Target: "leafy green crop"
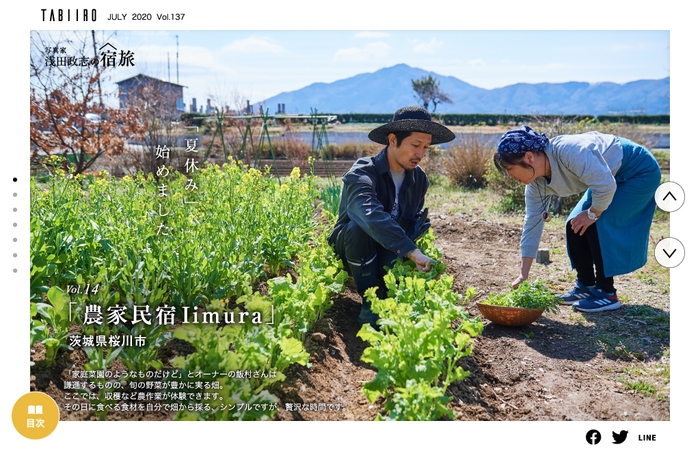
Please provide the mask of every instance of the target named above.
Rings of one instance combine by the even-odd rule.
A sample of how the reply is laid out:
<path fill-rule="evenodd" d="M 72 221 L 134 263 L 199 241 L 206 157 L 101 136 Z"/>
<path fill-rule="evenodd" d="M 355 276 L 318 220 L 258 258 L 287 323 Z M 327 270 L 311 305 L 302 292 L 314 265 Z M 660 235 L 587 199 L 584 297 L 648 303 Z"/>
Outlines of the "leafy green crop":
<path fill-rule="evenodd" d="M 129 370 L 141 375 L 151 369 L 163 369 L 163 363 L 158 358 L 158 352 L 161 346 L 172 337 L 172 333 L 167 331 L 167 326 L 147 326 L 142 323 L 138 323 L 130 329 L 124 326 L 119 329 L 127 335 L 136 336 L 144 336 L 148 346 L 122 346 L 119 356 L 122 363 Z"/>
<path fill-rule="evenodd" d="M 182 369 L 184 374 L 191 373 L 204 375 L 199 382 L 218 382 L 217 398 L 210 398 L 207 409 L 194 413 L 183 411 L 175 415 L 178 420 L 239 420 L 260 419 L 262 414 L 255 410 L 243 410 L 239 411 L 223 408 L 227 405 L 264 403 L 269 404 L 276 403 L 276 399 L 266 390 L 274 383 L 284 379 L 283 371 L 294 363 L 304 365 L 308 362 L 308 355 L 301 342 L 293 338 L 283 338 L 276 336 L 275 329 L 270 327 L 232 324 L 220 328 L 213 324 L 199 325 L 187 324 L 175 330 L 173 337 L 188 341 L 195 346 L 196 351 L 188 356 L 179 356 L 173 360 L 173 366 Z M 252 370 L 276 375 L 274 377 L 254 378 L 219 377 L 247 370 Z M 265 409 L 264 417 L 273 417 L 275 409 Z M 212 393 L 214 389 L 202 389 L 201 394 Z"/>
<path fill-rule="evenodd" d="M 71 334 L 69 330 L 71 325 L 69 310 L 70 297 L 55 286 L 48 290 L 47 297 L 50 303 L 36 303 L 36 310 L 45 326 L 41 330 L 41 325 L 33 323 L 32 337 L 40 338 L 46 349 L 45 358 L 46 365 L 54 365 L 59 349 L 70 349 L 67 343 L 67 339 Z"/>
<path fill-rule="evenodd" d="M 108 394 L 117 390 L 120 385 L 121 379 L 106 381 L 97 377 L 91 378 L 89 386 L 78 390 L 79 392 L 84 393 L 94 407 L 97 418 L 102 421 L 106 420 L 108 412 L 107 406 L 115 402 L 110 398 L 108 398 Z M 88 359 L 84 367 L 88 374 L 102 372 L 108 369 L 118 358 L 122 348 L 85 347 L 83 349 Z"/>
<path fill-rule="evenodd" d="M 428 255 L 436 259 L 431 272 L 419 272 L 410 261 L 397 261 L 384 278 L 389 293 L 386 299 L 379 299 L 376 295 L 376 289 L 367 290 L 366 296 L 372 304 L 372 310 L 379 315 L 379 332 L 366 323 L 357 335 L 370 344 L 360 359 L 378 368 L 377 376 L 371 381 L 364 384 L 363 391 L 370 402 L 374 402 L 381 396 L 386 399 L 384 406 L 386 416 L 378 415 L 378 419 L 430 420 L 453 416 L 453 412 L 446 405 L 452 399 L 444 394 L 451 383 L 462 380 L 470 374 L 457 363 L 462 358 L 470 355 L 472 351 L 472 338 L 481 333 L 484 328 L 479 318 L 472 319 L 464 309 L 458 305 L 462 297 L 452 290 L 453 277 L 440 275 L 438 271 L 445 268 L 438 260 L 440 251 L 432 247 L 434 236 L 431 230 L 419 244 Z M 476 293 L 472 287 L 466 294 L 471 297 Z"/>
<path fill-rule="evenodd" d="M 46 327 L 45 323 L 40 320 L 33 318 L 37 315 L 38 311 L 37 307 L 35 303 L 30 303 L 30 350 L 36 341 L 42 341 L 45 337 L 46 331 Z M 34 361 L 30 361 L 30 366 L 34 365 Z"/>
<path fill-rule="evenodd" d="M 150 369 L 160 370 L 170 363 L 187 378 L 199 372 L 209 374 L 207 382 L 219 385 L 192 389 L 208 408 L 201 411 L 179 411 L 176 419 L 265 419 L 273 417 L 278 400 L 266 389 L 285 377 L 283 372 L 292 364 L 307 365 L 309 356 L 303 346 L 305 336 L 332 304 L 332 295 L 343 291 L 347 275 L 325 239 L 329 226 L 316 215 L 320 196 L 315 177 L 302 176 L 297 168 L 284 180 L 272 179 L 259 170 L 233 161 L 220 167 L 206 163 L 186 177 L 171 168 L 170 174 L 157 180 L 151 175 L 126 176 L 118 180 L 106 174 L 66 178 L 58 170 L 45 186 L 31 182 L 31 224 L 30 343 L 40 340 L 47 346 L 47 363 L 52 363 L 59 349 L 66 346 L 70 326 L 86 334 L 144 336 L 146 345 L 116 348 L 103 355 L 104 348 L 85 348 L 91 369 L 117 363 L 138 375 Z M 133 324 L 132 309 L 147 306 L 153 311 L 166 304 L 174 308 L 176 319 L 182 320 L 184 307 L 210 312 L 260 312 L 263 324 L 186 324 L 172 331 L 173 337 L 190 342 L 196 351 L 167 362 L 159 360 L 158 349 L 172 336 L 168 326 Z M 124 324 L 95 323 L 79 324 L 88 304 L 105 313 L 110 306 L 126 307 Z M 264 372 L 271 376 L 263 378 L 221 378 L 231 371 Z M 268 409 L 246 411 L 227 407 L 255 402 L 264 403 Z M 98 290 L 67 295 L 59 287 L 100 287 Z M 73 325 L 67 315 L 69 302 L 73 302 Z M 196 193 L 186 189 L 190 181 L 200 187 Z M 40 302 L 47 296 L 50 304 Z"/>

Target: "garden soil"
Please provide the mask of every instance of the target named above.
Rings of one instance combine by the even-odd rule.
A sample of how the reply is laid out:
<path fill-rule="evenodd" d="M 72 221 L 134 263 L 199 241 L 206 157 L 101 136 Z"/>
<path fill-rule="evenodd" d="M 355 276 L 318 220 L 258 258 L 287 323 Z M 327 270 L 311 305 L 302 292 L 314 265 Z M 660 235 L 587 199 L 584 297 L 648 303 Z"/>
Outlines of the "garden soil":
<path fill-rule="evenodd" d="M 484 318 L 484 333 L 473 340 L 473 354 L 459 362 L 470 374 L 465 380 L 452 384 L 447 391 L 456 420 L 670 420 L 669 367 L 670 308 L 668 271 L 651 260 L 646 267 L 634 273 L 616 278 L 616 286 L 623 304 L 619 310 L 599 313 L 582 313 L 564 305 L 557 314 L 546 314 L 528 326 L 516 327 L 499 326 Z M 371 405 L 361 391 L 363 383 L 372 380 L 377 371 L 360 359 L 367 344 L 357 337 L 360 300 L 350 279 L 346 291 L 334 298 L 334 304 L 308 337 L 306 346 L 311 357 L 309 367 L 292 366 L 286 380 L 276 385 L 273 391 L 280 401 L 276 420 L 372 420 L 382 413 L 381 399 Z M 463 296 L 468 287 L 476 287 L 477 295 L 462 304 L 471 315 L 480 316 L 475 303 L 492 292 L 505 292 L 518 274 L 520 226 L 512 221 L 501 223 L 481 219 L 479 214 L 432 212 L 431 219 L 449 274 L 455 278 L 453 288 Z M 74 396 L 73 390 L 64 389 L 72 371 L 86 362 L 81 350 L 62 355 L 58 365 L 52 368 L 43 367 L 43 350 L 38 343 L 32 351 L 31 389 L 44 391 L 59 402 L 62 420 L 95 420 L 94 415 L 86 411 L 68 411 L 61 406 Z M 549 224 L 541 245 L 550 249 L 550 265 L 533 265 L 531 277 L 541 279 L 561 293 L 573 287 L 574 276 L 566 256 L 563 230 Z M 163 412 L 111 412 L 107 420 L 168 420 L 171 416 Z M 287 411 L 284 406 L 289 403 L 304 405 L 333 404 L 341 408 L 331 411 Z M 190 351 L 180 343 L 170 343 L 161 352 L 164 360 Z M 650 242 L 654 243 L 663 238 L 652 236 Z"/>

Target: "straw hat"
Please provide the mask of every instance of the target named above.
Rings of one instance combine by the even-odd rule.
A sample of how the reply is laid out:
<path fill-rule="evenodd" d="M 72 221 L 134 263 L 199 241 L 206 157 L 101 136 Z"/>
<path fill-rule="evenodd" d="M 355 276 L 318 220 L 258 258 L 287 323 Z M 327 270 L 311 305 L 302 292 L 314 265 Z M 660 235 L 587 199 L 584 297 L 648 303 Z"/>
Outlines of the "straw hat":
<path fill-rule="evenodd" d="M 398 109 L 394 114 L 392 121 L 373 130 L 368 135 L 369 139 L 375 142 L 386 145 L 388 144 L 388 134 L 402 131 L 419 132 L 426 133 L 432 135 L 432 144 L 439 144 L 451 141 L 456 138 L 454 133 L 444 126 L 436 122 L 432 121 L 430 114 L 426 109 L 418 106 L 409 106 Z"/>

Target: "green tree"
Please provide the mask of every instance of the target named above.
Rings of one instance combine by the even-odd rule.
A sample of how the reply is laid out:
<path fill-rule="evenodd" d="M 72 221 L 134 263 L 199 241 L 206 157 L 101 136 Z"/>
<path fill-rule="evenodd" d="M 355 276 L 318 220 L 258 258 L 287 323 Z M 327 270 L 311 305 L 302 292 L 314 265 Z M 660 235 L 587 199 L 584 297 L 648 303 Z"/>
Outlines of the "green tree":
<path fill-rule="evenodd" d="M 412 79 L 412 86 L 415 96 L 422 104 L 425 109 L 428 109 L 430 103 L 432 102 L 433 106 L 433 111 L 434 113 L 439 103 L 447 103 L 452 104 L 453 102 L 449 95 L 440 89 L 440 82 L 431 75 L 427 75 L 416 80 Z"/>

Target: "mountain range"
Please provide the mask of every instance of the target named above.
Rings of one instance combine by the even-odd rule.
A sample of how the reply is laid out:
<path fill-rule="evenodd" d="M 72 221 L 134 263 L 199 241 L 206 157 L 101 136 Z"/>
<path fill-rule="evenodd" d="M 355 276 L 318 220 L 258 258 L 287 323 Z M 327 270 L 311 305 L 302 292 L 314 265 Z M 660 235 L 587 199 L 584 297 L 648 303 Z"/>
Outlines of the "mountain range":
<path fill-rule="evenodd" d="M 580 114 L 597 115 L 616 114 L 645 115 L 670 114 L 670 77 L 657 80 L 641 80 L 620 84 L 609 82 L 591 83 L 583 82 L 549 83 L 519 83 L 500 88 L 488 89 L 480 88 L 452 76 L 447 76 L 402 64 L 328 83 L 315 83 L 295 91 L 281 93 L 262 102 L 273 112 L 279 104 L 285 104 L 285 111 L 291 114 L 308 113 L 313 109 L 325 113 L 392 113 L 400 107 L 418 103 L 413 93 L 411 80 L 431 75 L 440 82 L 440 89 L 451 97 L 453 104 L 438 104 L 437 113 L 533 114 Z"/>

